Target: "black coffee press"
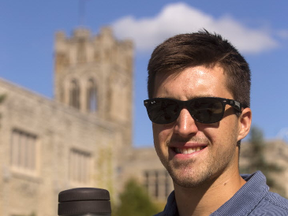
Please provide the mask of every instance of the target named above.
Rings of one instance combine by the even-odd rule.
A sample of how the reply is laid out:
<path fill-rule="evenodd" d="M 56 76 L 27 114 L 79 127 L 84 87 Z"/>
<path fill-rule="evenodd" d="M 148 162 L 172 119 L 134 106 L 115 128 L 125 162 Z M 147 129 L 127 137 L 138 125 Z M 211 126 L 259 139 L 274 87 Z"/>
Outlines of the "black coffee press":
<path fill-rule="evenodd" d="M 61 191 L 58 197 L 59 202 L 58 207 L 58 215 L 61 216 L 111 216 L 111 211 L 110 198 L 109 191 L 104 189 L 94 188 L 74 188 L 69 190 Z"/>

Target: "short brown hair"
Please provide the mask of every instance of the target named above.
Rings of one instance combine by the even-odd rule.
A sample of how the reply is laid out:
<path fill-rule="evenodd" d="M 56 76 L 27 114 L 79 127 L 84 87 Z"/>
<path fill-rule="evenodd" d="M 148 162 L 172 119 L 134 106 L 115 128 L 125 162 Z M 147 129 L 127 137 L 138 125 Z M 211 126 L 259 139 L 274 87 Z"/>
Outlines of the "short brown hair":
<path fill-rule="evenodd" d="M 200 66 L 213 67 L 217 64 L 223 68 L 225 73 L 227 73 L 227 87 L 231 92 L 235 100 L 236 100 L 246 106 L 250 107 L 250 96 L 251 76 L 249 66 L 244 58 L 231 43 L 224 39 L 219 34 L 212 34 L 205 30 L 189 34 L 182 34 L 172 37 L 165 41 L 157 47 L 156 47 L 151 56 L 148 66 L 148 94 L 149 98 L 153 97 L 155 81 L 156 75 L 160 73 L 176 72 L 181 71 L 189 67 Z"/>

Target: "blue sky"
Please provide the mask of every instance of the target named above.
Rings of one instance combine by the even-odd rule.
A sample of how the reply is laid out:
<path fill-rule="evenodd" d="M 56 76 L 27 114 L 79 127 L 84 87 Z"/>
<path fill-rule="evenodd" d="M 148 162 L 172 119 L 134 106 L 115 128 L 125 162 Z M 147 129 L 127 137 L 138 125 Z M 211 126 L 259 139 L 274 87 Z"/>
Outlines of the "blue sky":
<path fill-rule="evenodd" d="M 105 0 L 81 0 L 85 5 L 84 16 L 79 16 L 79 0 L 51 0 L 47 1 L 31 0 L 0 0 L 0 77 L 22 86 L 49 98 L 53 98 L 53 56 L 54 36 L 56 31 L 65 31 L 68 36 L 76 27 L 83 26 L 90 29 L 94 34 L 98 33 L 101 27 L 109 25 L 113 28 L 115 36 L 120 39 L 129 38 L 134 40 L 135 46 L 135 59 L 134 70 L 135 74 L 134 95 L 134 146 L 153 146 L 151 124 L 147 117 L 142 101 L 147 98 L 146 88 L 147 64 L 150 54 L 155 46 L 163 40 L 175 34 L 196 31 L 202 28 L 219 33 L 232 42 L 240 51 L 249 63 L 252 71 L 251 107 L 253 112 L 253 125 L 260 127 L 263 131 L 266 138 L 275 138 L 285 132 L 288 127 L 288 99 L 287 95 L 288 89 L 288 19 L 287 15 L 288 2 L 284 0 L 245 0 L 239 1 L 223 0 L 213 1 L 209 0 L 193 1 L 150 0 L 142 1 L 123 0 L 119 1 Z"/>

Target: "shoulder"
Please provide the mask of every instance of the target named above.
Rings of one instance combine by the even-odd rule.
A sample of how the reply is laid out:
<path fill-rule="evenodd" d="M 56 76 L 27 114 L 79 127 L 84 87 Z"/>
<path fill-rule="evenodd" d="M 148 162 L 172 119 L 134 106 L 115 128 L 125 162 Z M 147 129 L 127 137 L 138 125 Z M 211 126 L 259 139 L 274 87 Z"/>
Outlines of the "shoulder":
<path fill-rule="evenodd" d="M 175 198 L 175 194 L 173 190 L 169 196 L 167 202 L 166 207 L 165 205 L 164 211 L 161 212 L 153 216 L 174 216 L 178 215 L 178 212 L 176 203 Z"/>
<path fill-rule="evenodd" d="M 282 216 L 287 216 L 288 214 L 288 200 L 282 197 L 278 194 L 272 192 L 268 192 L 266 196 L 261 200 L 257 206 L 254 211 L 259 213 L 260 212 L 269 212 L 270 214 L 271 215 Z"/>

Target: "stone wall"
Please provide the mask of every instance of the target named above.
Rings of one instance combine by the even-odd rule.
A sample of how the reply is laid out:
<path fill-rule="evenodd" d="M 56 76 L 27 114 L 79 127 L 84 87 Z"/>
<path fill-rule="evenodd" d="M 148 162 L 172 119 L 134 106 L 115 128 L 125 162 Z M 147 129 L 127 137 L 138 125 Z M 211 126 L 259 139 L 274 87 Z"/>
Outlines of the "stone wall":
<path fill-rule="evenodd" d="M 115 159 L 118 150 L 114 143 L 121 143 L 121 139 L 114 124 L 102 121 L 95 116 L 88 116 L 81 113 L 73 108 L 67 107 L 22 88 L 14 85 L 4 80 L 0 80 L 0 95 L 5 93 L 6 99 L 1 105 L 1 116 L 0 141 L 1 145 L 0 152 L 1 169 L 0 176 L 0 191 L 1 196 L 0 203 L 0 215 L 4 216 L 19 215 L 28 215 L 33 212 L 38 216 L 53 216 L 57 215 L 57 194 L 62 190 L 73 187 L 84 186 L 102 187 L 109 189 L 112 197 L 117 193 L 117 174 L 115 171 L 118 165 Z M 19 146 L 13 144 L 12 133 L 16 130 L 25 135 L 27 134 L 36 137 L 35 147 L 34 151 L 25 156 L 29 149 L 21 149 L 25 152 L 20 154 L 17 157 L 25 159 L 19 162 L 24 164 L 24 165 L 12 163 L 11 158 Z M 84 161 L 86 165 L 90 164 L 84 174 L 85 179 L 75 181 L 71 176 L 72 170 L 79 169 L 71 164 L 71 151 L 78 151 L 87 155 L 89 159 Z M 25 162 L 28 158 L 35 157 L 35 165 L 31 170 L 25 169 Z M 80 175 L 79 171 L 76 171 L 76 175 Z"/>

